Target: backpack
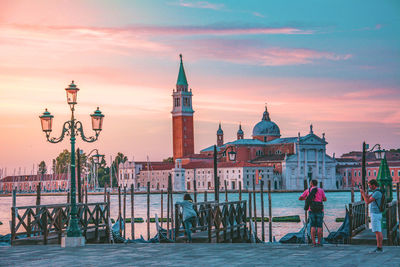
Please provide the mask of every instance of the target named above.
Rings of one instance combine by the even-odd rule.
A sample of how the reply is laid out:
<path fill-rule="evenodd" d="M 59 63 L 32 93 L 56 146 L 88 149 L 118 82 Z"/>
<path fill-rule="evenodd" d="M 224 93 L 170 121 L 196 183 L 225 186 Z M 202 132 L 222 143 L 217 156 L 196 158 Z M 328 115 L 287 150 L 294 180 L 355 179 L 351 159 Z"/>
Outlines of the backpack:
<path fill-rule="evenodd" d="M 379 188 L 374 191 L 379 191 L 381 194 L 381 201 L 379 206 L 376 199 L 375 198 L 375 202 L 378 207 L 380 212 L 384 212 L 385 210 L 386 204 L 385 191 L 383 189 Z"/>
<path fill-rule="evenodd" d="M 305 202 L 304 210 L 308 211 L 309 207 L 311 211 L 315 213 L 319 213 L 322 212 L 323 208 L 323 203 L 321 202 L 314 201 L 316 193 L 317 193 L 318 189 L 316 186 L 313 190 L 309 189 L 309 194 L 306 199 Z"/>

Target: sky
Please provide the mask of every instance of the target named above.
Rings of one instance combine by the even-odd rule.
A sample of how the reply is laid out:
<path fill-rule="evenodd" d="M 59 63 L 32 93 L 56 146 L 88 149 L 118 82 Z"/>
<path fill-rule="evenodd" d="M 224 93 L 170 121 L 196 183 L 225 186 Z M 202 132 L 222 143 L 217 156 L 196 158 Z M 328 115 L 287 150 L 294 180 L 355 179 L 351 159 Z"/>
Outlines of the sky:
<path fill-rule="evenodd" d="M 86 136 L 92 135 L 90 116 L 98 105 L 105 116 L 103 130 L 97 142 L 88 144 L 78 138 L 77 146 L 88 152 L 94 148 L 105 154 L 107 161 L 118 152 L 124 153 L 131 160 L 161 160 L 172 155 L 172 91 L 175 87 L 179 66 L 179 54 L 183 53 L 183 61 L 189 85 L 193 93 L 195 152 L 216 143 L 216 132 L 221 121 L 225 142 L 234 140 L 240 122 L 246 138 L 250 138 L 255 124 L 260 121 L 266 102 L 272 119 L 280 128 L 282 138 L 308 134 L 311 122 L 316 135 L 326 134 L 327 154 L 339 156 L 349 151 L 361 150 L 363 140 L 372 145 L 378 143 L 387 149 L 400 147 L 400 3 L 396 1 L 202 1 L 176 0 L 142 1 L 62 0 L 34 1 L 0 0 L 0 168 L 7 169 L 7 174 L 31 173 L 35 165 L 44 159 L 48 165 L 64 149 L 70 149 L 69 139 L 57 144 L 49 144 L 41 130 L 39 116 L 47 108 L 54 116 L 52 136 L 59 136 L 63 122 L 69 119 L 70 113 L 64 90 L 73 79 L 80 89 L 76 109 L 77 118 L 82 121 Z"/>

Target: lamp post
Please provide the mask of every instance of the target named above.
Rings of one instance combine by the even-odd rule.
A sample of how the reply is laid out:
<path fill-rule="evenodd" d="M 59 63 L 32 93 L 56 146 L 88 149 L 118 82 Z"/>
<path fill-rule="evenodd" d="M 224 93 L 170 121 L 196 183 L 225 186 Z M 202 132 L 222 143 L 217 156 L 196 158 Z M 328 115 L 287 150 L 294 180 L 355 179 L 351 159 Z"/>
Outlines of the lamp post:
<path fill-rule="evenodd" d="M 233 151 L 233 147 L 227 147 L 224 151 L 223 149 L 221 157 L 218 158 L 217 155 L 217 148 L 215 144 L 214 146 L 214 185 L 215 201 L 219 202 L 219 179 L 217 171 L 217 160 L 223 157 L 228 149 L 232 149 L 230 150 L 232 151 L 228 152 L 228 157 L 230 161 L 235 161 L 236 159 L 236 153 L 237 152 Z"/>
<path fill-rule="evenodd" d="M 75 175 L 75 146 L 76 136 L 80 135 L 83 141 L 91 143 L 96 141 L 102 129 L 103 120 L 104 116 L 98 108 L 91 116 L 92 124 L 92 128 L 95 132 L 95 136 L 87 137 L 84 134 L 82 123 L 76 120 L 74 115 L 75 107 L 77 103 L 77 93 L 79 90 L 74 83 L 73 80 L 67 89 L 66 87 L 67 103 L 69 104 L 71 112 L 71 119 L 65 122 L 64 122 L 61 135 L 57 138 L 50 136 L 52 129 L 52 121 L 54 116 L 46 109 L 44 113 L 40 116 L 42 129 L 45 132 L 47 140 L 51 143 L 58 143 L 62 141 L 66 135 L 70 135 L 71 153 L 71 165 L 70 169 L 71 173 L 71 204 L 71 208 L 69 224 L 67 230 L 67 235 L 61 246 L 80 246 L 84 245 L 84 241 L 78 222 L 77 213 L 76 198 Z"/>
<path fill-rule="evenodd" d="M 89 158 L 92 153 L 95 152 L 97 153 L 93 155 L 92 154 L 91 160 L 92 158 L 92 165 L 94 165 L 95 171 L 94 169 L 95 175 L 95 180 L 93 185 L 95 190 L 98 182 L 98 165 L 100 165 L 102 161 L 103 160 L 105 155 L 103 154 L 99 154 L 99 153 L 98 149 L 94 149 L 88 154 L 87 158 Z"/>

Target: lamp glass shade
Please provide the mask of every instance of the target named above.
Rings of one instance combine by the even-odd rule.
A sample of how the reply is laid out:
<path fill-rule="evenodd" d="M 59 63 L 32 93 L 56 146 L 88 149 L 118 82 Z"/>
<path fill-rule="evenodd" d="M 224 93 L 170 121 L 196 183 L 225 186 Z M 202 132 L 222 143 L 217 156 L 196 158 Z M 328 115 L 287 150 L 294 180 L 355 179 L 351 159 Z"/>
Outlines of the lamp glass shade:
<path fill-rule="evenodd" d="M 45 132 L 51 132 L 52 130 L 52 121 L 54 116 L 50 114 L 46 108 L 45 111 L 40 117 L 39 115 L 39 117 L 41 121 L 42 130 Z"/>
<path fill-rule="evenodd" d="M 236 159 L 236 152 L 232 151 L 230 151 L 229 153 L 228 151 L 229 160 L 231 161 L 235 161 Z"/>
<path fill-rule="evenodd" d="M 65 88 L 67 96 L 67 103 L 71 105 L 77 104 L 77 93 L 79 90 L 74 83 L 74 81 L 72 81 L 68 88 Z"/>
<path fill-rule="evenodd" d="M 379 159 L 383 159 L 385 155 L 385 150 L 378 149 L 378 150 L 374 152 L 376 158 Z"/>
<path fill-rule="evenodd" d="M 104 116 L 101 112 L 97 106 L 97 110 L 94 113 L 90 115 L 92 119 L 92 129 L 95 131 L 101 131 L 102 129 L 103 120 Z"/>

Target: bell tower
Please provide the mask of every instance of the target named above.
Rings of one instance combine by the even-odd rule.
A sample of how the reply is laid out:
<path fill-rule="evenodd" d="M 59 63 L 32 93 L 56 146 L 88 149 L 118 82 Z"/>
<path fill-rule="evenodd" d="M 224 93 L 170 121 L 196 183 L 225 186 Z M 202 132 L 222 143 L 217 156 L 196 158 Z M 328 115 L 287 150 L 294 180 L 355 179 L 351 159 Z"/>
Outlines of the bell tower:
<path fill-rule="evenodd" d="M 174 160 L 184 157 L 188 155 L 194 154 L 194 145 L 193 114 L 194 112 L 192 108 L 192 89 L 188 90 L 188 85 L 183 65 L 182 56 L 180 53 L 180 65 L 176 88 L 173 92 L 173 108 L 172 112 L 173 134 L 173 156 Z"/>
<path fill-rule="evenodd" d="M 224 137 L 223 139 L 224 134 L 222 129 L 221 127 L 221 123 L 219 123 L 219 127 L 217 131 L 217 145 L 218 147 L 223 146 L 224 142 Z"/>

